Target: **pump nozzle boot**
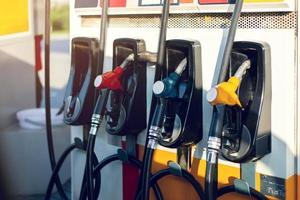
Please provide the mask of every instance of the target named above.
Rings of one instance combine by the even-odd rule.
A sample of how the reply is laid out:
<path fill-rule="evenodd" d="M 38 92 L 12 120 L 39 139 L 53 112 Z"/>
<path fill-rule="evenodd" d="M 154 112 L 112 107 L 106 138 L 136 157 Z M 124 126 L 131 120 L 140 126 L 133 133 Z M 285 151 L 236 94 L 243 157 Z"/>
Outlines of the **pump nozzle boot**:
<path fill-rule="evenodd" d="M 226 82 L 221 83 L 215 87 L 214 87 L 208 91 L 207 95 L 207 99 L 210 104 L 215 105 L 220 105 L 220 104 L 232 106 L 237 105 L 240 107 L 242 107 L 238 96 L 236 93 L 237 90 L 240 84 L 240 80 L 237 77 L 233 76 Z"/>
<path fill-rule="evenodd" d="M 97 76 L 94 82 L 94 86 L 98 89 L 103 89 L 118 90 L 123 91 L 123 88 L 121 83 L 120 78 L 124 72 L 124 70 L 123 68 L 118 66 L 113 71 L 109 72 L 107 72 L 102 75 Z"/>

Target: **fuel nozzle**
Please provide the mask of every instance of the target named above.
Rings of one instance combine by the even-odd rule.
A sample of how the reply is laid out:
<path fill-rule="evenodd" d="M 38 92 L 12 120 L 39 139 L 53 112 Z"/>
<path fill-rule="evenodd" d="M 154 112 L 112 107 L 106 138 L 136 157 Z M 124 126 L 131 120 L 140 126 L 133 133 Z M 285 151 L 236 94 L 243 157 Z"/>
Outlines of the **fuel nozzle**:
<path fill-rule="evenodd" d="M 238 69 L 234 75 L 234 76 L 230 77 L 228 81 L 227 82 L 223 82 L 216 86 L 210 89 L 207 94 L 207 99 L 210 104 L 214 105 L 218 105 L 222 104 L 224 105 L 233 106 L 237 105 L 240 107 L 242 107 L 241 103 L 238 96 L 236 92 L 240 85 L 242 80 L 243 76 L 250 67 L 250 60 L 246 60 Z"/>
<path fill-rule="evenodd" d="M 126 68 L 128 65 L 128 63 L 134 60 L 134 54 L 130 54 L 122 63 L 121 65 L 116 67 L 113 71 L 107 72 L 102 75 L 97 76 L 94 82 L 94 86 L 99 89 L 103 89 L 118 90 L 123 91 L 123 88 L 120 79 L 126 69 Z"/>
<path fill-rule="evenodd" d="M 171 73 L 168 77 L 160 81 L 155 82 L 155 83 L 153 86 L 153 91 L 156 96 L 164 98 L 174 98 L 178 96 L 178 90 L 176 87 L 179 81 L 181 76 L 187 65 L 187 60 L 185 57 L 179 64 L 176 69 L 175 72 Z"/>

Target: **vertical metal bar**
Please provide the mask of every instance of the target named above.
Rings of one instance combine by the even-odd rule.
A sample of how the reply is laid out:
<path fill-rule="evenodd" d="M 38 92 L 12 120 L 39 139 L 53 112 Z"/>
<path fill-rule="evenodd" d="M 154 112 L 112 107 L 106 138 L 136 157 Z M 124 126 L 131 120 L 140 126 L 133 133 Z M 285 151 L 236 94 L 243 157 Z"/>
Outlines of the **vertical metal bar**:
<path fill-rule="evenodd" d="M 247 182 L 248 183 L 250 187 L 255 188 L 256 186 L 256 164 L 254 162 L 250 162 L 248 163 L 242 163 L 240 166 L 241 179 Z"/>
<path fill-rule="evenodd" d="M 51 120 L 51 97 L 50 92 L 51 94 L 50 79 L 50 35 L 51 23 L 50 18 L 51 10 L 50 12 L 51 6 L 51 0 L 46 0 L 45 3 L 45 95 L 46 125 L 48 146 L 48 148 L 50 160 L 52 170 L 55 170 L 54 169 L 56 165 L 56 161 L 54 151 Z M 59 176 L 56 176 L 56 178 L 55 182 L 59 193 L 61 197 L 61 198 L 66 200 L 68 199 L 64 192 Z"/>
<path fill-rule="evenodd" d="M 182 146 L 178 148 L 177 149 L 177 164 L 178 162 L 181 168 L 186 170 L 189 171 L 191 170 L 192 162 L 192 153 L 193 147 L 191 146 Z"/>
<path fill-rule="evenodd" d="M 224 52 L 219 75 L 218 83 L 224 82 L 225 80 L 228 69 L 228 67 L 231 55 L 232 48 L 234 41 L 239 19 L 241 12 L 243 4 L 243 0 L 236 0 L 236 1 L 232 17 L 231 22 L 231 23 L 227 39 Z"/>
<path fill-rule="evenodd" d="M 51 135 L 51 140 L 47 141 L 50 143 L 49 145 L 53 146 L 52 132 L 51 121 L 51 108 L 50 89 L 50 30 L 51 26 L 50 21 L 50 14 L 51 4 L 50 0 L 46 0 L 45 3 L 45 62 L 45 99 L 46 119 L 46 124 L 47 132 L 52 134 Z M 55 155 L 50 153 L 50 158 L 52 167 L 55 166 Z"/>
<path fill-rule="evenodd" d="M 163 65 L 165 57 L 165 52 L 166 52 L 165 48 L 166 44 L 166 39 L 168 23 L 169 15 L 170 4 L 170 0 L 165 0 L 164 3 L 162 16 L 161 23 L 159 40 L 158 53 L 157 63 L 157 67 L 159 67 L 159 68 Z"/>
<path fill-rule="evenodd" d="M 170 0 L 165 0 L 163 5 L 163 9 L 162 13 L 160 30 L 159 39 L 158 49 L 157 60 L 155 68 L 155 74 L 154 81 L 156 81 L 159 79 L 160 79 L 162 67 L 163 66 L 166 52 L 165 46 L 166 48 L 166 39 L 168 24 L 169 14 L 170 4 Z M 152 98 L 150 110 L 150 114 L 149 119 L 152 119 L 155 112 L 155 108 L 157 103 L 158 103 L 158 99 L 156 98 Z M 148 124 L 151 125 L 151 123 Z M 148 128 L 149 129 L 150 125 Z"/>
<path fill-rule="evenodd" d="M 209 133 L 208 145 L 206 165 L 205 190 L 208 200 L 217 200 L 218 182 L 218 157 L 221 146 L 221 141 L 223 125 L 223 122 L 225 114 L 225 108 L 223 105 L 218 107 L 214 105 L 212 120 Z M 234 41 L 237 27 L 243 4 L 243 0 L 236 0 L 234 10 L 232 15 L 231 24 L 227 38 L 221 65 L 220 70 L 219 78 L 218 79 L 218 83 L 224 82 L 228 71 L 232 48 Z"/>
<path fill-rule="evenodd" d="M 109 1 L 107 0 L 103 0 L 102 6 L 101 23 L 100 35 L 99 40 L 100 38 L 99 50 L 100 50 L 98 59 L 98 68 L 101 69 L 103 68 L 104 64 L 106 40 L 107 33 L 108 19 L 108 11 Z"/>

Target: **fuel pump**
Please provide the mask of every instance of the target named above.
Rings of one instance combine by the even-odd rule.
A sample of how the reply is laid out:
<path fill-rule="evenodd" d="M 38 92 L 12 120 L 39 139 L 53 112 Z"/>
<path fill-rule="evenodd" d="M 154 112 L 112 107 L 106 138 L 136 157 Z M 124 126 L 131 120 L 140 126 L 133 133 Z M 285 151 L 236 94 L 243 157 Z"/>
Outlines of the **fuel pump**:
<path fill-rule="evenodd" d="M 202 138 L 202 85 L 201 62 L 200 58 L 201 56 L 201 49 L 199 41 L 177 40 L 170 40 L 166 42 L 166 56 L 164 66 L 161 71 L 161 80 L 156 81 L 153 86 L 154 98 L 163 98 L 167 99 L 166 108 L 164 115 L 164 120 L 162 128 L 162 136 L 158 142 L 163 146 L 171 148 L 175 148 L 197 144 Z"/>
<path fill-rule="evenodd" d="M 211 200 L 217 199 L 217 197 L 230 192 L 237 192 L 253 196 L 258 199 L 268 199 L 263 195 L 256 191 L 245 181 L 239 180 L 235 180 L 235 185 L 223 188 L 218 192 L 218 156 L 220 151 L 225 159 L 239 163 L 258 159 L 271 152 L 270 117 L 271 109 L 270 105 L 271 99 L 270 66 L 269 50 L 268 46 L 257 43 L 249 42 L 234 42 L 235 35 L 238 21 L 242 8 L 243 0 L 237 0 L 233 13 L 231 25 L 227 39 L 220 70 L 218 84 L 207 93 L 207 100 L 213 107 L 213 115 L 209 134 L 206 161 L 207 163 L 206 168 L 205 187 L 206 199 Z M 255 179 L 255 172 L 253 176 Z"/>
<path fill-rule="evenodd" d="M 99 42 L 93 38 L 74 38 L 72 41 L 72 57 L 70 74 L 64 101 L 64 122 L 69 125 L 84 125 L 84 132 L 88 129 L 87 124 L 90 122 L 93 106 L 98 95 L 95 91 L 93 84 L 94 79 L 97 74 L 102 73 L 104 53 L 104 47 L 106 36 L 107 11 L 108 5 L 107 0 L 104 0 L 104 4 L 102 7 L 102 14 L 100 40 Z M 87 150 L 87 144 L 78 138 L 63 152 L 63 153 L 56 164 L 55 160 L 51 125 L 50 100 L 50 18 L 51 0 L 46 0 L 45 9 L 45 80 L 45 93 L 47 137 L 51 165 L 53 172 L 50 179 L 45 197 L 46 200 L 50 199 L 54 184 L 56 184 L 61 198 L 65 200 L 68 199 L 63 190 L 58 174 L 59 171 L 66 158 L 73 149 Z M 95 172 L 93 179 L 95 183 L 95 195 L 98 195 L 100 191 L 100 172 Z M 92 152 L 91 157 L 91 165 L 95 167 L 98 163 L 96 155 Z M 86 187 L 86 173 L 83 179 L 82 188 Z"/>
<path fill-rule="evenodd" d="M 94 38 L 86 38 L 82 37 L 80 38 L 74 38 L 72 41 L 71 64 L 71 68 L 70 72 L 69 79 L 66 89 L 64 105 L 64 122 L 69 125 L 85 125 L 89 122 L 89 118 L 91 114 L 95 96 L 95 90 L 93 86 L 93 81 L 97 73 L 97 66 L 99 50 L 98 40 Z M 49 199 L 54 185 L 55 177 L 54 175 L 58 176 L 58 173 L 64 161 L 70 152 L 75 149 L 86 150 L 85 146 L 79 138 L 76 138 L 74 143 L 69 147 L 66 150 L 62 155 L 54 169 L 53 174 L 51 178 L 48 186 L 45 199 Z M 95 180 L 97 183 L 97 194 L 100 190 L 100 173 L 96 173 Z M 93 162 L 95 166 L 99 163 L 94 153 L 93 158 Z M 102 73 L 102 69 L 102 68 L 98 70 Z"/>
<path fill-rule="evenodd" d="M 228 77 L 232 77 L 234 73 L 241 77 L 240 85 L 237 94 L 241 104 L 238 107 L 226 106 L 224 125 L 222 137 L 222 149 L 221 147 L 222 156 L 228 160 L 239 163 L 250 161 L 254 161 L 259 159 L 271 152 L 271 80 L 270 57 L 270 47 L 264 43 L 260 43 L 244 41 L 245 42 L 234 42 L 233 49 Z M 250 63 L 244 73 L 246 73 L 242 76 L 238 75 L 239 71 L 244 69 L 237 68 L 240 64 L 243 68 L 243 65 L 239 63 L 243 59 Z"/>
<path fill-rule="evenodd" d="M 240 82 L 236 95 L 237 99 L 241 103 L 237 106 L 233 106 L 223 102 L 226 105 L 221 147 L 222 156 L 227 160 L 241 164 L 241 174 L 242 180 L 235 180 L 234 185 L 220 189 L 218 195 L 220 196 L 232 192 L 238 192 L 255 197 L 258 199 L 267 199 L 265 196 L 259 193 L 249 186 L 255 187 L 255 169 L 252 170 L 246 169 L 249 162 L 253 162 L 263 157 L 271 152 L 271 78 L 270 55 L 270 47 L 265 43 L 250 42 L 246 41 L 234 42 L 230 63 L 228 77 L 238 77 Z M 251 184 L 247 182 L 250 176 L 253 180 Z"/>
<path fill-rule="evenodd" d="M 158 144 L 170 148 L 177 148 L 179 157 L 178 161 L 184 168 L 188 168 L 190 164 L 191 150 L 191 146 L 199 142 L 202 138 L 202 80 L 200 55 L 201 51 L 200 43 L 196 41 L 180 40 L 172 40 L 166 41 L 166 30 L 169 11 L 169 1 L 167 0 L 164 3 L 158 58 L 158 62 L 156 66 L 155 82 L 153 86 L 153 96 L 150 117 L 151 122 L 147 138 L 146 150 L 144 157 L 144 166 L 141 181 L 141 191 L 136 198 L 145 200 L 149 199 L 149 187 L 161 178 L 168 174 L 178 175 L 190 182 L 202 199 L 204 197 L 204 193 L 199 183 L 195 180 L 193 176 L 183 169 L 176 163 L 170 162 L 168 170 L 163 170 L 163 176 L 158 172 L 159 176 L 153 175 L 153 179 L 150 179 L 151 164 L 154 151 Z"/>
<path fill-rule="evenodd" d="M 137 57 L 141 54 L 146 51 L 146 46 L 144 40 L 139 40 L 127 38 L 115 40 L 113 45 L 114 47 L 113 65 L 115 70 L 117 66 L 121 65 L 126 58 L 131 55 L 137 59 L 127 64 L 127 68 L 121 78 L 121 82 L 123 90 L 122 92 L 116 91 L 111 91 L 111 94 L 107 116 L 106 131 L 113 135 L 135 135 L 139 133 L 146 128 L 147 119 L 146 114 L 146 75 L 147 61 L 142 61 Z"/>
<path fill-rule="evenodd" d="M 188 172 L 191 164 L 191 146 L 199 142 L 202 138 L 202 84 L 201 63 L 199 59 L 201 55 L 200 43 L 196 41 L 180 40 L 170 40 L 166 42 L 166 56 L 164 66 L 161 71 L 161 80 L 156 81 L 153 86 L 154 98 L 160 98 L 165 107 L 159 114 L 159 117 L 162 121 L 161 132 L 157 139 L 158 139 L 159 144 L 168 148 L 177 148 L 177 162 L 169 162 L 167 169 L 159 171 L 151 177 L 149 186 L 151 187 L 161 179 L 168 175 L 172 175 L 180 177 L 188 181 L 194 188 L 200 198 L 204 199 L 204 192 L 197 180 Z M 158 116 L 156 112 L 154 117 Z M 159 106 L 158 104 L 154 105 Z"/>
<path fill-rule="evenodd" d="M 80 37 L 72 39 L 71 67 L 68 84 L 66 88 L 64 106 L 64 122 L 69 125 L 79 125 L 86 126 L 82 129 L 86 132 L 88 122 L 91 115 L 93 106 L 95 101 L 96 92 L 93 86 L 93 82 L 99 70 L 102 74 L 102 68 L 97 70 L 99 47 L 98 40 L 94 38 L 88 38 Z M 60 158 L 54 170 L 53 174 L 57 175 L 64 161 L 70 152 L 75 149 L 86 150 L 86 145 L 80 138 L 76 138 L 73 144 L 69 147 L 65 151 Z M 49 199 L 54 185 L 55 178 L 53 175 L 50 179 L 46 194 L 46 198 L 44 199 Z M 95 176 L 96 188 L 97 194 L 99 194 L 100 188 L 100 172 L 97 172 Z M 95 154 L 93 154 L 93 165 L 95 166 L 99 163 L 97 158 Z M 83 186 L 86 179 L 84 177 Z"/>
<path fill-rule="evenodd" d="M 136 135 L 146 128 L 146 75 L 147 62 L 156 62 L 156 54 L 146 52 L 146 46 L 144 40 L 125 38 L 114 40 L 113 49 L 113 71 L 107 72 L 97 77 L 94 83 L 95 87 L 101 90 L 106 90 L 105 93 L 107 96 L 105 102 L 101 106 L 106 119 L 106 131 L 110 134 L 120 136 L 126 136 L 126 151 L 121 149 L 115 154 L 103 159 L 95 168 L 93 173 L 99 172 L 106 166 L 112 162 L 117 161 L 122 161 L 124 164 L 129 163 L 141 170 L 143 164 L 136 157 Z M 155 183 L 154 189 L 157 199 L 162 199 L 159 187 Z"/>

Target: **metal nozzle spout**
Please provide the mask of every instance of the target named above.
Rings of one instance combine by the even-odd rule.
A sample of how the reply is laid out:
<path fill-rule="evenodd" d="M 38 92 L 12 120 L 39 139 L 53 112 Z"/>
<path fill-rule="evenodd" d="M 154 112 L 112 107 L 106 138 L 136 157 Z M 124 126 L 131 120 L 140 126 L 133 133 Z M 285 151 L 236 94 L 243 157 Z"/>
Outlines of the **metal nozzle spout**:
<path fill-rule="evenodd" d="M 243 77 L 246 73 L 249 68 L 250 70 L 251 64 L 250 60 L 246 60 L 246 61 L 242 63 L 242 64 L 238 69 L 234 75 L 234 77 L 238 78 L 241 82 L 243 78 Z"/>
<path fill-rule="evenodd" d="M 134 61 L 134 54 L 133 53 L 131 54 L 124 60 L 120 66 L 121 68 L 125 68 L 129 62 Z"/>

